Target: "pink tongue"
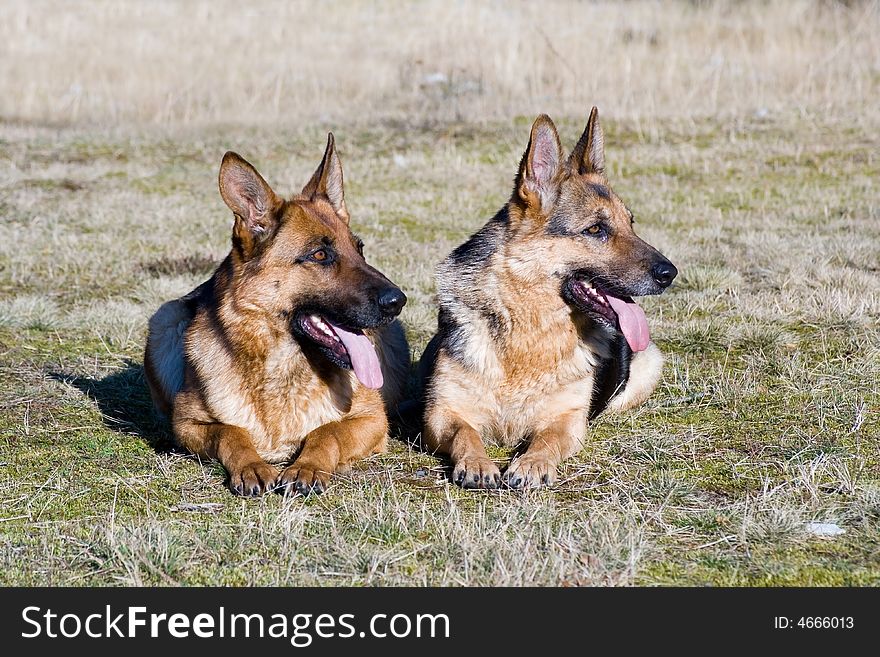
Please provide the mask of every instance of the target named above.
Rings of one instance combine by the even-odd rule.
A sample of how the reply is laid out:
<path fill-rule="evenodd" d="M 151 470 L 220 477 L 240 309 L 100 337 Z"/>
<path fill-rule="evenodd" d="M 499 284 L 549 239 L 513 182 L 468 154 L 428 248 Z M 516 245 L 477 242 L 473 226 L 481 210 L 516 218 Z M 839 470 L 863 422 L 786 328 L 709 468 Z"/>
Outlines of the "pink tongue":
<path fill-rule="evenodd" d="M 607 300 L 618 317 L 619 326 L 631 349 L 635 352 L 644 351 L 650 343 L 650 335 L 645 313 L 635 302 L 627 302 L 621 299 L 608 295 Z"/>
<path fill-rule="evenodd" d="M 357 334 L 349 332 L 334 324 L 328 322 L 339 337 L 348 352 L 355 374 L 360 382 L 365 386 L 372 389 L 380 389 L 383 384 L 383 377 L 378 356 L 373 345 L 367 336 L 361 333 Z"/>

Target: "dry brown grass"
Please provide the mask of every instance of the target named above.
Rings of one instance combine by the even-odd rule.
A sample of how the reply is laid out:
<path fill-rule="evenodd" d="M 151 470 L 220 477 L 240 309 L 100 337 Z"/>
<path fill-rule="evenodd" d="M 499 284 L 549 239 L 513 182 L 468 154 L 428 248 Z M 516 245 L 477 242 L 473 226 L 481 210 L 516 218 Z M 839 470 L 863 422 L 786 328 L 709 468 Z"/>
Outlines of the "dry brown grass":
<path fill-rule="evenodd" d="M 0 116 L 25 120 L 99 124 L 136 123 L 368 122 L 391 117 L 412 121 L 460 119 L 478 121 L 547 112 L 554 116 L 580 116 L 592 104 L 599 104 L 609 116 L 651 124 L 655 118 L 684 118 L 792 112 L 832 112 L 856 116 L 876 113 L 880 73 L 880 17 L 877 2 L 570 2 L 446 2 L 442 0 L 386 2 L 206 2 L 71 2 L 38 0 L 3 3 L 0 7 Z"/>

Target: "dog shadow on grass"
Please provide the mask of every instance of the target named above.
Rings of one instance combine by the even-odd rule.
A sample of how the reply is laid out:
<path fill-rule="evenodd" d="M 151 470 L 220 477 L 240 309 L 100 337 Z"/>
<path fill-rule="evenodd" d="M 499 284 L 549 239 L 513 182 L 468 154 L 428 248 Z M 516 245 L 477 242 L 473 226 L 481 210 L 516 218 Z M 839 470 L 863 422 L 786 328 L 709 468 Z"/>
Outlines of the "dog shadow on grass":
<path fill-rule="evenodd" d="M 56 381 L 71 385 L 96 403 L 105 426 L 112 431 L 137 434 L 152 448 L 158 452 L 181 451 L 174 442 L 169 423 L 155 412 L 145 379 L 142 364 L 127 359 L 123 368 L 102 378 L 94 378 L 62 372 L 49 372 L 48 376 Z M 418 360 L 411 367 L 406 400 L 397 408 L 389 410 L 390 437 L 418 451 L 426 451 L 422 438 L 422 403 L 418 399 L 417 382 Z M 447 475 L 451 475 L 451 466 L 446 462 Z"/>
<path fill-rule="evenodd" d="M 137 434 L 151 447 L 158 452 L 176 451 L 169 425 L 156 414 L 146 383 L 142 364 L 127 359 L 123 368 L 103 378 L 93 378 L 58 372 L 49 372 L 50 378 L 73 386 L 97 403 L 105 427 L 115 431 Z"/>

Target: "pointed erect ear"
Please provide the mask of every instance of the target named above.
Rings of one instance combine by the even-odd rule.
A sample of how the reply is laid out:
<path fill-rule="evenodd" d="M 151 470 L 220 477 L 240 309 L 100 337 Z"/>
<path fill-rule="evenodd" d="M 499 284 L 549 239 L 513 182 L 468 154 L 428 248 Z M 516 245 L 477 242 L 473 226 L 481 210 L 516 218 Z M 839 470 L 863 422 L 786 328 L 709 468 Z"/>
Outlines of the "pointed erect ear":
<path fill-rule="evenodd" d="M 604 138 L 603 132 L 599 122 L 598 109 L 594 106 L 591 111 L 587 125 L 583 134 L 569 157 L 569 163 L 572 169 L 583 175 L 591 173 L 604 175 L 605 171 Z"/>
<path fill-rule="evenodd" d="M 230 151 L 225 154 L 220 167 L 219 186 L 222 198 L 236 216 L 234 235 L 247 250 L 273 235 L 277 226 L 276 212 L 281 201 L 253 166 L 236 153 Z"/>
<path fill-rule="evenodd" d="M 342 166 L 335 148 L 335 140 L 331 131 L 328 135 L 328 140 L 323 159 L 310 180 L 302 190 L 302 195 L 311 198 L 321 195 L 327 198 L 338 217 L 347 224 L 349 220 L 349 214 L 345 205 L 344 197 L 343 176 Z"/>
<path fill-rule="evenodd" d="M 556 177 L 560 168 L 562 156 L 560 143 L 557 131 L 551 119 L 546 115 L 541 114 L 532 126 L 529 144 L 522 158 L 516 181 L 516 193 L 529 206 L 540 207 L 546 210 L 555 199 L 556 193 Z"/>

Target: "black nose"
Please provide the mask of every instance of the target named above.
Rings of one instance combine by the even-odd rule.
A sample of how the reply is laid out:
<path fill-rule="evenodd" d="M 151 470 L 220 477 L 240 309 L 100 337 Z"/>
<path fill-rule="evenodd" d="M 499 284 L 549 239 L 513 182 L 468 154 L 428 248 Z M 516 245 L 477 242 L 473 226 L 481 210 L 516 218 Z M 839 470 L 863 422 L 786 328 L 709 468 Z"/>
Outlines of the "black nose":
<path fill-rule="evenodd" d="M 381 312 L 387 316 L 398 316 L 406 303 L 407 299 L 403 292 L 399 289 L 395 288 L 388 288 L 379 293 L 378 299 L 378 304 Z"/>
<path fill-rule="evenodd" d="M 678 272 L 676 267 L 672 263 L 667 260 L 662 260 L 654 264 L 651 270 L 652 276 L 658 285 L 664 288 L 668 287 L 676 276 Z"/>

